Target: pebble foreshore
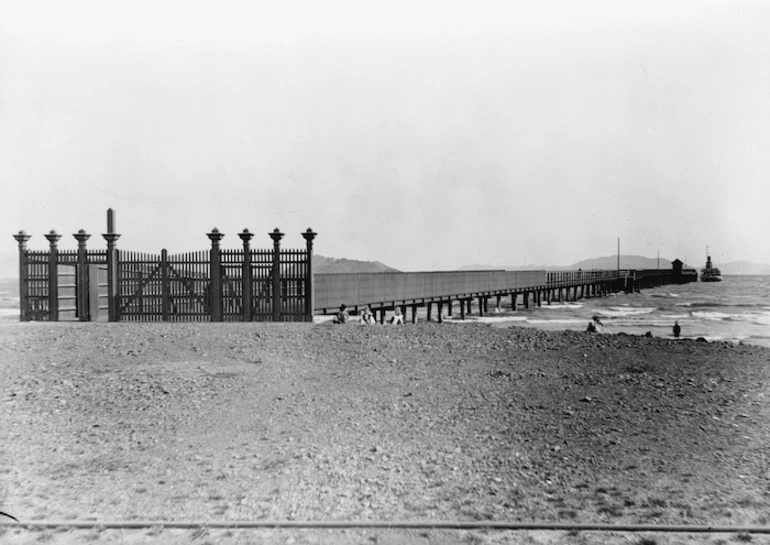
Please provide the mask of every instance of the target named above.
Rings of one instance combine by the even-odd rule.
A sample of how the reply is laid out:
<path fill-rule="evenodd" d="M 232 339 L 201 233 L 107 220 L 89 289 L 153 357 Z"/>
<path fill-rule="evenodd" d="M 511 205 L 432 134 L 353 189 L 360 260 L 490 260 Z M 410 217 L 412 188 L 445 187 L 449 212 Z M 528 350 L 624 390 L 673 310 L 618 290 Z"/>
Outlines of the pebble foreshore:
<path fill-rule="evenodd" d="M 23 520 L 499 520 L 661 524 L 766 525 L 770 492 L 770 410 L 766 397 L 770 380 L 770 349 L 730 344 L 445 323 L 390 326 L 282 324 L 13 323 L 0 325 L 1 510 Z M 247 543 L 257 539 L 270 543 L 506 543 L 510 533 L 489 531 L 255 531 L 89 530 L 37 530 L 3 527 L 0 536 L 8 543 L 50 542 L 175 543 Z M 528 543 L 575 543 L 576 536 L 561 531 L 517 534 Z M 656 543 L 718 543 L 735 535 L 653 536 Z M 580 543 L 629 543 L 628 534 L 579 534 Z"/>

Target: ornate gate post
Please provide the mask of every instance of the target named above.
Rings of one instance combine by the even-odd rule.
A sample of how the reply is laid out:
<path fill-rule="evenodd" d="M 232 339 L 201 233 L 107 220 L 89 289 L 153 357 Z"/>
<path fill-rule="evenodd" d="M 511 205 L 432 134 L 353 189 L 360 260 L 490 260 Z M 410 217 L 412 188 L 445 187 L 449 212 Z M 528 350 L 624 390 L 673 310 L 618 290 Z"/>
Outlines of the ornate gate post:
<path fill-rule="evenodd" d="M 169 269 L 168 252 L 165 248 L 161 250 L 160 270 L 161 276 L 161 318 L 164 322 L 169 321 L 171 302 L 171 293 L 169 277 Z"/>
<path fill-rule="evenodd" d="M 19 234 L 13 235 L 18 244 L 19 254 L 19 284 L 20 306 L 20 321 L 30 321 L 29 310 L 29 288 L 28 279 L 29 275 L 28 266 L 27 241 L 32 237 L 20 229 Z"/>
<path fill-rule="evenodd" d="M 222 286 L 221 265 L 220 242 L 225 235 L 215 228 L 207 235 L 211 242 L 210 261 L 210 311 L 211 321 L 218 322 L 223 321 L 222 300 Z"/>
<path fill-rule="evenodd" d="M 237 234 L 243 242 L 242 285 L 242 299 L 243 321 L 248 322 L 252 320 L 253 312 L 252 308 L 253 304 L 252 288 L 253 286 L 252 275 L 251 258 L 250 241 L 254 235 L 245 227 L 242 233 Z"/>
<path fill-rule="evenodd" d="M 78 243 L 77 256 L 76 283 L 76 295 L 77 315 L 80 321 L 87 321 L 90 319 L 89 312 L 89 293 L 88 264 L 86 243 L 91 235 L 86 233 L 84 229 L 80 229 L 74 236 Z"/>
<path fill-rule="evenodd" d="M 312 323 L 313 322 L 314 308 L 314 279 L 312 263 L 313 249 L 313 244 L 314 238 L 318 235 L 309 227 L 302 235 L 306 242 L 306 248 L 307 254 L 305 278 L 305 320 Z"/>
<path fill-rule="evenodd" d="M 44 235 L 49 242 L 50 247 L 49 252 L 48 275 L 49 321 L 58 321 L 58 248 L 57 244 L 61 237 L 55 230 L 51 230 L 48 234 Z"/>
<path fill-rule="evenodd" d="M 102 235 L 107 243 L 107 254 L 106 254 L 108 273 L 108 306 L 109 322 L 115 322 L 119 320 L 119 296 L 120 290 L 118 270 L 118 255 L 116 247 L 116 243 L 121 235 L 114 232 L 115 228 L 114 213 L 113 209 L 107 209 L 107 233 Z"/>
<path fill-rule="evenodd" d="M 274 245 L 273 252 L 272 274 L 273 278 L 272 287 L 273 295 L 272 299 L 273 311 L 273 321 L 281 321 L 281 290 L 280 267 L 280 242 L 284 234 L 280 232 L 276 227 L 273 232 L 269 233 Z"/>

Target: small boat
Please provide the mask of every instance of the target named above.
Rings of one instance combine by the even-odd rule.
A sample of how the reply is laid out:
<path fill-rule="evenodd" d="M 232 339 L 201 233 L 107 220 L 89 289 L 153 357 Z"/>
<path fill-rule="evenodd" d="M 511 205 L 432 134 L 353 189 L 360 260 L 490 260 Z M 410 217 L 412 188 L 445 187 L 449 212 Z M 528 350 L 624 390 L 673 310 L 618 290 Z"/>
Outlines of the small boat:
<path fill-rule="evenodd" d="M 707 255 L 707 259 L 705 267 L 701 269 L 701 273 L 700 278 L 702 282 L 718 282 L 722 281 L 720 269 L 714 267 L 710 255 Z"/>

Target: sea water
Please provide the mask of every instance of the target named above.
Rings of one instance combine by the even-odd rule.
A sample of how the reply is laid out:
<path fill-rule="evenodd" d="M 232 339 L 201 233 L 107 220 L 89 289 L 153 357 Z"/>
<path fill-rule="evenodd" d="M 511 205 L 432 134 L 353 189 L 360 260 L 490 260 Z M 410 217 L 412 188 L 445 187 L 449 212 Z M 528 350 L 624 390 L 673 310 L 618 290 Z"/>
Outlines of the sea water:
<path fill-rule="evenodd" d="M 595 315 L 603 325 L 598 327 L 600 332 L 611 334 L 622 332 L 635 335 L 643 335 L 649 332 L 656 337 L 673 337 L 672 327 L 676 321 L 681 327 L 681 338 L 702 338 L 712 341 L 719 340 L 770 347 L 770 276 L 749 276 L 727 275 L 722 282 L 710 283 L 698 282 L 680 285 L 669 285 L 646 289 L 634 294 L 613 294 L 608 296 L 580 299 L 576 302 L 543 304 L 540 308 L 524 309 L 520 304 L 518 312 L 510 312 L 509 308 L 496 313 L 491 305 L 487 317 L 475 319 L 491 323 L 498 327 L 517 325 L 553 330 L 584 330 Z"/>

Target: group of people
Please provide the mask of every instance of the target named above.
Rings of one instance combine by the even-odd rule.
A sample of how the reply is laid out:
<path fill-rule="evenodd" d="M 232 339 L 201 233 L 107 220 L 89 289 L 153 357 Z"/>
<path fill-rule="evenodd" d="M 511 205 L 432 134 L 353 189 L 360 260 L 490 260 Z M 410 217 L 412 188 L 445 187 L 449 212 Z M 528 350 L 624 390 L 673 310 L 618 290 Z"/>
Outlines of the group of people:
<path fill-rule="evenodd" d="M 376 324 L 376 318 L 370 307 L 366 305 L 360 316 L 360 323 L 367 325 L 372 325 Z M 350 316 L 347 310 L 347 306 L 342 304 L 339 311 L 333 319 L 333 324 L 344 324 L 350 322 Z M 593 316 L 587 327 L 586 332 L 593 333 L 601 331 L 604 326 L 599 316 Z M 403 314 L 398 306 L 395 306 L 393 316 L 387 321 L 391 324 L 404 324 L 404 318 Z M 676 320 L 673 329 L 673 336 L 679 339 L 681 332 L 681 327 Z M 647 337 L 652 335 L 648 332 Z"/>
<path fill-rule="evenodd" d="M 590 333 L 595 333 L 605 327 L 598 316 L 593 316 L 592 321 L 588 323 L 586 331 Z M 681 333 L 681 327 L 678 323 L 676 320 L 672 330 L 674 338 L 679 338 Z M 652 336 L 651 332 L 647 332 L 645 336 L 650 337 Z"/>
<path fill-rule="evenodd" d="M 345 304 L 342 304 L 339 311 L 333 319 L 333 324 L 344 324 L 350 322 L 350 317 Z M 366 325 L 372 325 L 376 324 L 376 320 L 374 314 L 368 305 L 361 313 L 360 322 Z M 400 308 L 395 307 L 393 316 L 388 320 L 390 324 L 404 324 L 404 318 Z"/>

